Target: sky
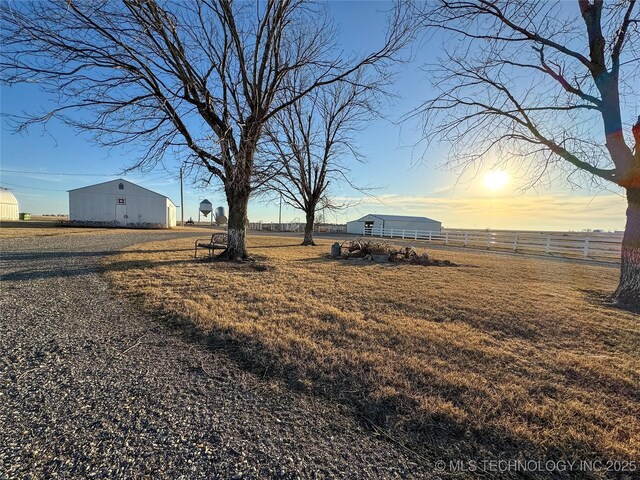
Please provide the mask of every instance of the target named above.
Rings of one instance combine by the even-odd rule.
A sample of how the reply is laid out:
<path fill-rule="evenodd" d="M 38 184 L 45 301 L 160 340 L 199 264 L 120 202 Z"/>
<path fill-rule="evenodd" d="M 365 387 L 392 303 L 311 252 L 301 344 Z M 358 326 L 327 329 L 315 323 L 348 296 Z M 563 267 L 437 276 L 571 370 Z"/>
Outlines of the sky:
<path fill-rule="evenodd" d="M 423 65 L 436 61 L 439 55 L 438 38 L 414 48 L 411 60 L 399 69 L 394 88 L 398 97 L 380 118 L 373 120 L 357 139 L 359 150 L 367 160 L 365 164 L 353 163 L 351 176 L 358 185 L 372 185 L 366 196 L 345 186 L 334 188 L 333 194 L 352 205 L 341 212 L 326 212 L 326 222 L 344 223 L 370 213 L 385 213 L 426 216 L 441 221 L 446 228 L 475 228 L 544 230 L 623 229 L 626 205 L 621 191 L 614 188 L 569 188 L 564 180 L 522 192 L 522 187 L 528 180 L 514 171 L 496 175 L 490 161 L 476 173 L 464 175 L 442 168 L 448 152 L 447 145 L 437 145 L 425 150 L 420 125 L 412 120 L 401 122 L 401 118 L 429 95 L 429 84 Z M 0 185 L 10 189 L 20 202 L 20 211 L 38 214 L 68 214 L 68 190 L 112 179 L 135 160 L 132 149 L 98 147 L 83 133 L 55 121 L 50 122 L 46 128 L 35 126 L 25 132 L 15 133 L 3 115 L 0 151 Z M 341 43 L 355 51 L 380 44 L 383 40 L 386 3 L 350 2 L 331 2 L 330 8 L 341 34 Z M 51 104 L 51 99 L 34 84 L 10 87 L 2 86 L 0 93 L 2 114 L 39 111 Z M 176 205 L 180 205 L 180 184 L 177 173 L 179 162 L 177 158 L 174 163 L 166 161 L 166 170 L 128 174 L 124 178 L 170 197 Z M 187 178 L 184 184 L 184 217 L 198 219 L 198 203 L 206 197 L 215 206 L 227 206 L 220 188 L 199 189 Z M 249 207 L 249 221 L 278 221 L 278 204 L 254 200 Z M 283 222 L 303 221 L 304 213 L 285 206 L 282 211 Z"/>

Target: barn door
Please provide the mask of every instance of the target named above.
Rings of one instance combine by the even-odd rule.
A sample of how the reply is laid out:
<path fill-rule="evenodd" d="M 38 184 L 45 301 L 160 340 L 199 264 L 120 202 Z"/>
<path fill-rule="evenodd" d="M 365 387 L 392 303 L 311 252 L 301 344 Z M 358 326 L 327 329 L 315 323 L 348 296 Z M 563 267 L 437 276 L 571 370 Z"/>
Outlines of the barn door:
<path fill-rule="evenodd" d="M 364 224 L 364 235 L 373 235 L 374 221 L 365 221 Z"/>
<path fill-rule="evenodd" d="M 117 221 L 119 225 L 127 225 L 128 221 L 127 220 L 127 208 L 126 204 L 122 205 L 123 204 L 116 204 L 115 209 L 115 220 Z"/>

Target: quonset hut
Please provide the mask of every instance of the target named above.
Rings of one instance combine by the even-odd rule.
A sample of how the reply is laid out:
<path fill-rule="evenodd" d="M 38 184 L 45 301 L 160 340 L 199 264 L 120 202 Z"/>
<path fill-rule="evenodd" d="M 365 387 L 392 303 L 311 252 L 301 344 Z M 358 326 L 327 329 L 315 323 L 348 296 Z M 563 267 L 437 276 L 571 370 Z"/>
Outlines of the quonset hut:
<path fill-rule="evenodd" d="M 15 196 L 8 190 L 4 188 L 0 188 L 0 220 L 7 221 L 17 221 L 19 218 L 19 209 L 18 202 Z"/>
<path fill-rule="evenodd" d="M 69 217 L 72 222 L 100 223 L 109 225 L 129 227 L 168 228 L 176 226 L 176 208 L 174 204 L 169 198 L 123 179 L 119 179 L 75 189 L 69 191 Z"/>

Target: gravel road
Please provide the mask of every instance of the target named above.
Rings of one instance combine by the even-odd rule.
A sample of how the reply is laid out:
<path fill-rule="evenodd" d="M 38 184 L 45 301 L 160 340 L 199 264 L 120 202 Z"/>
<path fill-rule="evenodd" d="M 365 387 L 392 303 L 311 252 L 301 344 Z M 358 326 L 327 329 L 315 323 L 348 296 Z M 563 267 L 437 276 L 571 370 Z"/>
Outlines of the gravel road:
<path fill-rule="evenodd" d="M 225 355 L 188 341 L 150 316 L 112 295 L 99 267 L 102 260 L 119 249 L 142 242 L 186 235 L 181 233 L 130 233 L 59 236 L 0 240 L 0 479 L 31 478 L 431 478 L 416 462 L 416 458 L 391 441 L 373 435 L 344 410 L 325 401 L 270 386 L 265 381 L 241 369 Z"/>

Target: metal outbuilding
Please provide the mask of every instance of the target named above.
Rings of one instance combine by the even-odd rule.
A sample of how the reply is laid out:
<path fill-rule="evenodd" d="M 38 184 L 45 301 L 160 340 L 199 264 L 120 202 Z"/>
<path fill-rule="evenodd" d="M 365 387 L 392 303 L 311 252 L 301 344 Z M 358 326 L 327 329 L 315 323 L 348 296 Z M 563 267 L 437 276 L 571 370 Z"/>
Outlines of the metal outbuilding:
<path fill-rule="evenodd" d="M 19 218 L 19 207 L 18 202 L 16 198 L 9 190 L 4 188 L 0 188 L 0 220 L 7 221 L 17 221 Z"/>
<path fill-rule="evenodd" d="M 160 228 L 167 228 L 176 226 L 176 208 L 173 202 L 167 197 L 123 179 L 118 179 L 98 184 L 75 189 L 69 191 L 69 217 L 71 221 L 80 222 L 96 222 L 118 226 Z"/>
<path fill-rule="evenodd" d="M 365 228 L 368 233 L 372 228 L 374 233 L 382 229 L 387 230 L 393 229 L 399 232 L 403 230 L 408 231 L 441 232 L 441 222 L 425 217 L 376 214 L 369 214 L 359 219 L 347 222 L 347 233 L 357 234 L 361 235 L 365 233 Z"/>

